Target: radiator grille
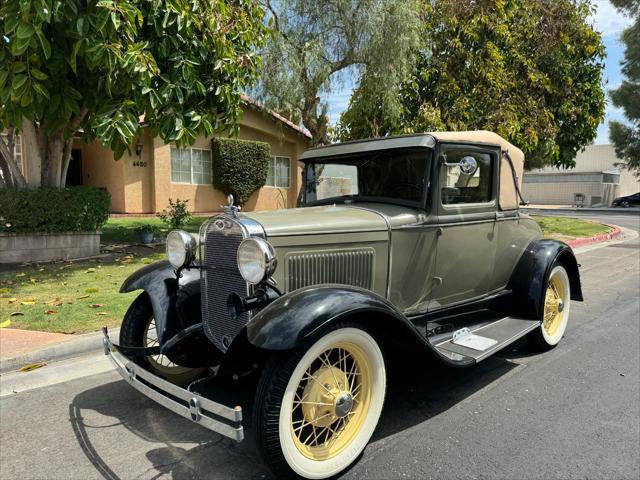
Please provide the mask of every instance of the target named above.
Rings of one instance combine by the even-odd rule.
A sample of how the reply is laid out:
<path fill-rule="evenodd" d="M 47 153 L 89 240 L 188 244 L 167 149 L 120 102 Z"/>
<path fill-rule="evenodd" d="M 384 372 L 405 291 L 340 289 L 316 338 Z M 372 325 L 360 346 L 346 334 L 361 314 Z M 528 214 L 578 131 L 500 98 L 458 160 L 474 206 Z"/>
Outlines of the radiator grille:
<path fill-rule="evenodd" d="M 335 283 L 355 286 L 367 289 L 372 289 L 373 283 L 374 250 L 369 248 L 334 251 L 298 253 L 288 256 L 288 290 L 292 291 L 307 286 L 313 285 Z"/>
<path fill-rule="evenodd" d="M 201 251 L 203 268 L 201 280 L 202 284 L 202 304 L 205 335 L 222 351 L 226 351 L 230 343 L 246 324 L 249 318 L 246 312 L 234 319 L 229 315 L 227 307 L 227 298 L 232 293 L 236 293 L 244 297 L 248 294 L 248 286 L 241 276 L 237 266 L 237 250 L 244 237 L 241 227 L 233 220 L 226 218 L 219 218 L 205 224 L 201 237 Z"/>

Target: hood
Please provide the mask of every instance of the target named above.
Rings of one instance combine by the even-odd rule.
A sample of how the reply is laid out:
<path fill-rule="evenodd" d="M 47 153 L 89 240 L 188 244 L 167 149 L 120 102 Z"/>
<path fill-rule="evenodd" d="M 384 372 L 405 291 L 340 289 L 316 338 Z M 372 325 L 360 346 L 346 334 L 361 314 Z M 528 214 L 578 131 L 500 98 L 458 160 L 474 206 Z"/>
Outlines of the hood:
<path fill-rule="evenodd" d="M 339 205 L 325 205 L 327 206 L 307 207 L 273 211 L 249 212 L 244 215 L 257 221 L 265 228 L 267 238 L 294 235 L 309 235 L 325 233 L 345 233 L 383 231 L 387 231 L 387 225 L 382 215 L 378 213 L 353 206 Z"/>

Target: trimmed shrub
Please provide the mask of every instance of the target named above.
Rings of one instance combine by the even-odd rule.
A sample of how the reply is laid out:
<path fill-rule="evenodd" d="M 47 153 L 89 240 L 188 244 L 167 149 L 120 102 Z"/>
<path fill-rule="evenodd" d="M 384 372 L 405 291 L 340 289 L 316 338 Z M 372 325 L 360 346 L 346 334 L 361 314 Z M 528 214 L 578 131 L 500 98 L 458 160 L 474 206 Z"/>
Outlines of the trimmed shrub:
<path fill-rule="evenodd" d="M 92 232 L 100 229 L 108 219 L 110 207 L 110 194 L 105 190 L 89 187 L 78 186 L 62 188 L 49 187 L 18 189 L 0 189 L 0 231 L 15 233 L 57 232 Z"/>
<path fill-rule="evenodd" d="M 190 220 L 192 216 L 187 207 L 188 200 L 181 200 L 177 198 L 175 201 L 170 198 L 168 207 L 157 215 L 166 225 L 172 229 L 180 229 Z"/>
<path fill-rule="evenodd" d="M 212 152 L 213 156 L 212 163 L 213 185 L 226 194 L 232 194 L 236 204 L 242 205 L 250 198 L 251 194 L 264 185 L 267 177 L 270 158 L 270 148 L 268 143 L 233 139 L 215 138 L 212 141 Z"/>

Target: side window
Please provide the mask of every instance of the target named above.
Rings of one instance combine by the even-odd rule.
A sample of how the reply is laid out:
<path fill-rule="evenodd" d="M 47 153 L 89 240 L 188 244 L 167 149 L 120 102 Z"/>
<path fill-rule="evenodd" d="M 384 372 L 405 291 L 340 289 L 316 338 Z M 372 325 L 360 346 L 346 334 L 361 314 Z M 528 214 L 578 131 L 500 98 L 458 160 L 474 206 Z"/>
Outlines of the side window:
<path fill-rule="evenodd" d="M 487 203 L 491 201 L 493 192 L 493 181 L 494 155 L 489 153 L 466 148 L 449 148 L 444 151 L 444 161 L 440 166 L 440 182 L 441 200 L 443 205 L 456 204 Z M 475 168 L 468 168 L 475 163 Z M 461 168 L 461 163 L 467 167 Z"/>

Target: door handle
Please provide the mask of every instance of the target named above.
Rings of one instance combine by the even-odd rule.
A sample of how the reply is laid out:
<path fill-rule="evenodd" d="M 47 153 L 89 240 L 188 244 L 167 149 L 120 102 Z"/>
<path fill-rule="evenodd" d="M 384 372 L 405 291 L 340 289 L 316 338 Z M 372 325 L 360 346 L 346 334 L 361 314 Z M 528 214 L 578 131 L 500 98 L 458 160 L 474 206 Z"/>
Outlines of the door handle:
<path fill-rule="evenodd" d="M 442 236 L 444 232 L 442 227 L 438 227 L 436 231 L 436 235 L 438 236 Z"/>

